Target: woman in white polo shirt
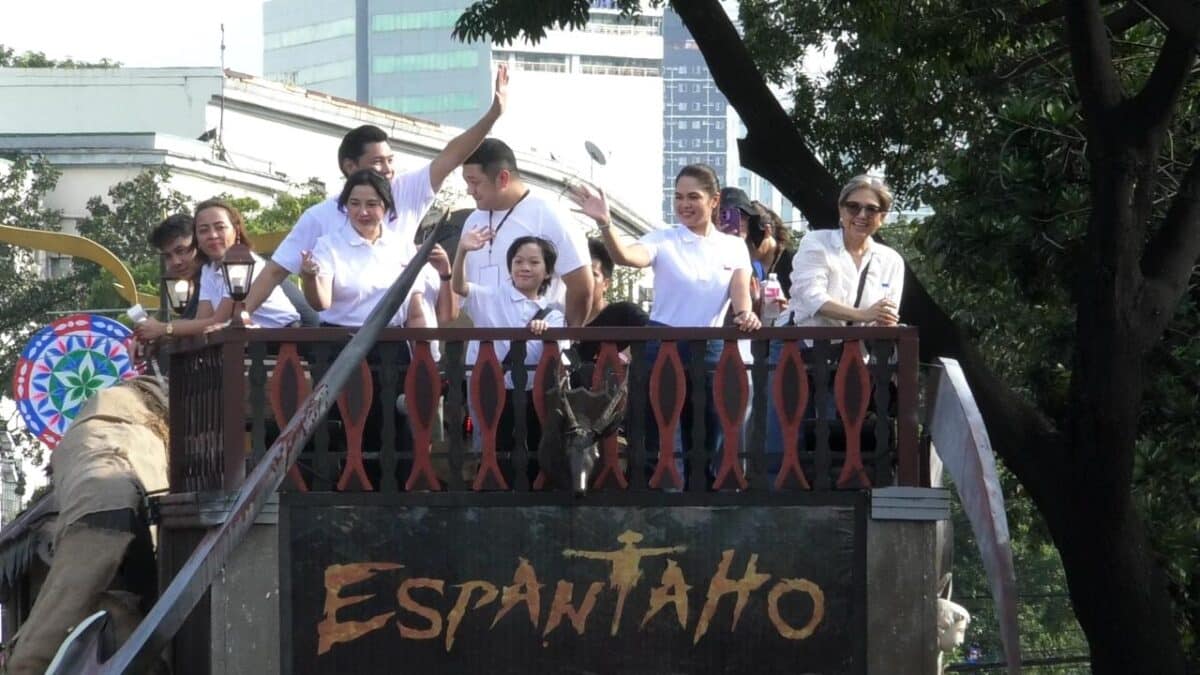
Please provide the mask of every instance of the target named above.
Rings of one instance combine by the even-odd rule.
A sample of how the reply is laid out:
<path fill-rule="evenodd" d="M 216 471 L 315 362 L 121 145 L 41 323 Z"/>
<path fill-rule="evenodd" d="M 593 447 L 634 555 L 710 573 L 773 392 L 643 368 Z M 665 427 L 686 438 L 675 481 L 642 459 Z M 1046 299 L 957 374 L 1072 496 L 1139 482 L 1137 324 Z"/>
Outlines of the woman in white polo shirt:
<path fill-rule="evenodd" d="M 391 191 L 386 181 L 370 170 L 362 170 L 350 175 L 337 201 L 347 220 L 344 226 L 318 238 L 313 250 L 303 252 L 300 266 L 302 286 L 307 301 L 321 313 L 322 325 L 359 328 L 387 292 L 415 251 L 411 242 L 396 232 L 384 227 L 384 220 L 395 208 Z M 438 326 L 432 310 L 434 304 L 452 306 L 452 302 L 437 303 L 441 286 L 449 281 L 449 260 L 441 246 L 435 246 L 421 275 L 413 286 L 406 301 L 391 321 L 389 325 L 413 327 Z"/>
<path fill-rule="evenodd" d="M 245 231 L 243 218 L 237 209 L 222 199 L 209 199 L 197 205 L 193 222 L 194 238 L 197 248 L 197 258 L 202 262 L 196 318 L 172 321 L 167 326 L 166 334 L 182 336 L 202 334 L 208 327 L 230 320 L 233 310 L 233 302 L 225 283 L 222 262 L 226 252 L 238 242 L 252 248 L 252 243 Z M 299 325 L 300 315 L 282 288 L 276 288 L 262 305 L 251 314 L 250 319 L 253 324 L 267 329 Z M 262 258 L 252 253 L 255 260 L 254 275 L 258 274 L 264 266 Z"/>
<path fill-rule="evenodd" d="M 465 262 L 468 252 L 482 249 L 495 235 L 491 229 L 484 227 L 466 231 L 462 234 L 453 264 L 452 287 L 455 293 L 464 298 L 463 307 L 476 327 L 505 328 L 528 327 L 533 336 L 540 336 L 547 328 L 565 326 L 565 314 L 549 305 L 546 293 L 554 277 L 557 252 L 551 241 L 535 236 L 523 236 L 514 240 L 506 251 L 507 278 L 495 286 L 467 282 Z M 532 397 L 533 371 L 527 375 L 524 395 L 525 401 L 527 453 L 530 460 L 525 468 L 531 480 L 537 476 L 536 455 L 541 436 L 540 424 L 534 409 Z M 514 447 L 513 381 L 510 373 L 505 375 L 505 382 L 508 392 L 497 430 L 497 448 L 502 458 L 511 454 Z M 543 345 L 539 339 L 525 341 L 526 352 L 524 364 L 534 369 L 542 357 Z M 510 341 L 497 339 L 492 343 L 497 357 L 502 363 L 510 350 Z M 466 364 L 476 364 L 480 343 L 472 340 L 467 347 Z M 568 345 L 563 341 L 559 349 L 565 349 Z"/>
<path fill-rule="evenodd" d="M 596 221 L 608 250 L 617 264 L 640 268 L 650 267 L 653 272 L 654 303 L 650 313 L 650 325 L 682 327 L 721 327 L 731 302 L 734 322 L 742 331 L 754 331 L 762 325 L 752 309 L 750 294 L 751 261 L 745 245 L 740 238 L 720 232 L 711 220 L 719 201 L 719 182 L 713 168 L 703 164 L 693 164 L 684 167 L 676 176 L 674 204 L 678 225 L 649 233 L 635 243 L 622 242 L 612 229 L 609 211 L 603 191 L 594 194 L 585 185 L 572 190 L 572 197 L 584 213 Z M 711 400 L 706 407 L 706 449 L 711 459 L 719 441 L 719 428 Z M 688 395 L 681 419 L 684 445 L 690 445 L 690 399 Z M 711 341 L 704 357 L 709 369 L 715 366 L 722 346 L 719 341 Z M 657 430 L 652 422 L 647 427 L 647 455 L 653 453 L 657 443 Z M 686 364 L 691 358 L 685 343 L 679 343 L 679 351 Z M 648 344 L 647 355 L 651 360 L 657 357 L 657 347 Z M 712 391 L 711 372 L 705 385 Z"/>

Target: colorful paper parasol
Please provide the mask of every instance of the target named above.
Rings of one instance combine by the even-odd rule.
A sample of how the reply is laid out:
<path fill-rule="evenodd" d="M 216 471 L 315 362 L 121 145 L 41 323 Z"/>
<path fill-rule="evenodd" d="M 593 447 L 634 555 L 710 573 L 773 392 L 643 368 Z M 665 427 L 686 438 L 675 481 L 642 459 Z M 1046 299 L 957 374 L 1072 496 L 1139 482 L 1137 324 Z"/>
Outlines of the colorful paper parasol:
<path fill-rule="evenodd" d="M 55 321 L 37 332 L 23 350 L 15 371 L 13 390 L 18 409 L 29 430 L 51 449 L 57 445 L 67 427 L 83 405 L 95 392 L 138 374 L 131 356 L 132 332 L 121 323 L 106 317 L 81 313 L 68 316 Z"/>

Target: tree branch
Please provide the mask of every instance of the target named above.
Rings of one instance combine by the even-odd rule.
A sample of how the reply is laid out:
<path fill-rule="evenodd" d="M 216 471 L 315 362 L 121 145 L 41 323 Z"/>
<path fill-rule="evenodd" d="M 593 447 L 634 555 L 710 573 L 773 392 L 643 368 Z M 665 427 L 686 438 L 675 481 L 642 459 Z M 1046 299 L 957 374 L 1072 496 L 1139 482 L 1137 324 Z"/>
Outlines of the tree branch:
<path fill-rule="evenodd" d="M 1109 114 L 1123 99 L 1120 83 L 1112 63 L 1111 47 L 1097 0 L 1079 0 L 1066 3 L 1065 13 L 1067 42 L 1071 55 L 1072 66 L 1081 100 L 1083 112 L 1094 132 L 1088 135 L 1096 140 L 1107 137 L 1104 128 Z"/>
<path fill-rule="evenodd" d="M 1168 28 L 1172 31 L 1177 31 L 1185 36 L 1190 36 L 1193 46 L 1200 35 L 1200 3 L 1195 0 L 1139 0 L 1139 3 L 1143 6 Z"/>
<path fill-rule="evenodd" d="M 1030 10 L 1017 18 L 1017 23 L 1020 25 L 1030 26 L 1053 21 L 1063 17 L 1065 10 L 1065 4 L 1063 0 L 1051 0 L 1051 1 Z M 1104 0 L 1099 4 L 1104 5 L 1109 4 L 1116 0 Z"/>
<path fill-rule="evenodd" d="M 770 90 L 732 23 L 719 3 L 714 0 L 695 1 L 678 0 L 671 4 L 689 30 L 705 57 L 713 80 L 739 114 L 748 131 L 746 137 L 738 142 L 742 164 L 762 176 L 772 175 L 771 182 L 785 192 L 814 228 L 829 228 L 837 226 L 836 201 L 840 186 L 816 157 L 804 138 L 796 131 L 794 123 Z"/>
<path fill-rule="evenodd" d="M 1146 343 L 1157 338 L 1171 318 L 1175 307 L 1186 288 L 1195 266 L 1200 258 L 1200 153 L 1197 153 L 1180 183 L 1180 187 L 1168 209 L 1164 223 L 1151 239 L 1141 260 L 1141 269 L 1144 280 L 1142 297 L 1138 305 L 1141 316 L 1142 338 Z"/>
<path fill-rule="evenodd" d="M 1041 65 L 1068 53 L 1069 49 L 1066 44 L 1056 43 L 1028 57 L 1011 61 L 997 69 L 991 79 L 997 82 L 1003 82 L 1019 76 L 1036 68 Z M 1127 31 L 1150 17 L 1140 5 L 1130 3 L 1105 16 L 1104 24 L 1113 36 L 1123 35 Z"/>
<path fill-rule="evenodd" d="M 1196 33 L 1186 34 L 1179 30 L 1171 29 L 1168 34 L 1151 73 L 1143 87 L 1129 102 L 1134 123 L 1147 133 L 1162 133 L 1174 110 L 1195 61 Z"/>
<path fill-rule="evenodd" d="M 717 0 L 685 0 L 674 4 L 705 58 L 715 82 L 747 126 L 747 138 L 740 144 L 742 163 L 773 184 L 797 206 L 814 227 L 836 227 L 837 181 L 809 150 L 803 138 L 762 79 L 745 46 Z M 1017 395 L 987 367 L 984 358 L 909 269 L 906 274 L 902 304 L 904 321 L 921 328 L 921 359 L 931 362 L 936 355 L 959 358 L 986 421 L 995 448 L 1037 500 L 1051 500 L 1065 455 L 1060 434 L 1038 409 Z"/>

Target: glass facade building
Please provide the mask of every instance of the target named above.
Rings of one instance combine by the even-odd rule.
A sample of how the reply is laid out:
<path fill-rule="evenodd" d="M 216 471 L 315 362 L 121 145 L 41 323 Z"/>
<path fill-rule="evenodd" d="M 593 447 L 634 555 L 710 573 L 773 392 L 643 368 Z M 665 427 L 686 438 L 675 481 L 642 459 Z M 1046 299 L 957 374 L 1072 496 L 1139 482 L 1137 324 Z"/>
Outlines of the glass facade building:
<path fill-rule="evenodd" d="M 664 223 L 675 223 L 673 204 L 675 176 L 684 165 L 705 162 L 714 168 L 723 182 L 728 174 L 729 148 L 728 105 L 724 96 L 714 84 L 703 56 L 679 16 L 673 10 L 665 9 L 663 17 L 663 60 L 662 65 L 663 87 L 663 188 L 662 211 Z"/>
<path fill-rule="evenodd" d="M 270 78 L 452 126 L 465 127 L 474 122 L 491 103 L 491 45 L 487 43 L 465 44 L 451 38 L 450 32 L 469 0 L 322 0 L 271 0 L 264 4 L 264 72 Z"/>

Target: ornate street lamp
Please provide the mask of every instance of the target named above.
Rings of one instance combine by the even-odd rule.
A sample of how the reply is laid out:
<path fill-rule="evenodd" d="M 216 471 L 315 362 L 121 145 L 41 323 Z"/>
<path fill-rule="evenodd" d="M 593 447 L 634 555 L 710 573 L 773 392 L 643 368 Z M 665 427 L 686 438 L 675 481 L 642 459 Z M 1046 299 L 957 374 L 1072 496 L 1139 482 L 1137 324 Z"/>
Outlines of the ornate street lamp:
<path fill-rule="evenodd" d="M 166 299 L 171 309 L 177 316 L 181 316 L 191 302 L 195 290 L 193 280 L 189 278 L 181 278 L 165 275 L 161 279 Z"/>
<path fill-rule="evenodd" d="M 226 288 L 234 302 L 233 313 L 233 325 L 238 326 L 243 325 L 240 304 L 245 300 L 253 275 L 255 260 L 249 248 L 239 240 L 235 245 L 227 250 L 221 264 L 223 269 Z"/>

